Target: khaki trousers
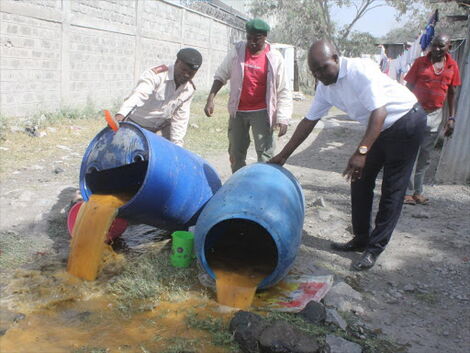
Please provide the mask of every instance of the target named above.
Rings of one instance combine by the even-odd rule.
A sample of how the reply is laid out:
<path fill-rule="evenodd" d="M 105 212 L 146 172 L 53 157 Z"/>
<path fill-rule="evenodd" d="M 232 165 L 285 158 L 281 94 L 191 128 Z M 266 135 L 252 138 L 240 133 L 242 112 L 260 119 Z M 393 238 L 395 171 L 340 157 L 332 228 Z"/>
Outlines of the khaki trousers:
<path fill-rule="evenodd" d="M 233 173 L 246 165 L 246 157 L 250 142 L 249 130 L 251 126 L 258 162 L 266 162 L 274 155 L 275 143 L 273 136 L 273 130 L 270 125 L 268 115 L 266 110 L 251 112 L 237 112 L 235 117 L 229 119 L 228 135 L 229 141 L 229 153 L 232 171 Z"/>

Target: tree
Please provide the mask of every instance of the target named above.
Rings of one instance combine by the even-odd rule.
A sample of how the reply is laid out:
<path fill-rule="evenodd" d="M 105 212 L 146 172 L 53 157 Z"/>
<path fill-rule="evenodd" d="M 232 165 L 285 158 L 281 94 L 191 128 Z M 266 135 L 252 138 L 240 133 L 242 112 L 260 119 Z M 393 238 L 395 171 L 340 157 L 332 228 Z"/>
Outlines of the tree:
<path fill-rule="evenodd" d="M 288 0 L 254 0 L 252 4 L 252 14 L 257 17 L 271 17 L 271 23 L 276 23 L 270 35 L 273 40 L 294 45 L 301 48 L 305 48 L 316 38 L 327 38 L 334 41 L 334 35 L 336 28 L 330 18 L 329 9 L 327 5 L 328 1 L 322 0 L 318 1 L 306 0 L 300 0 L 296 1 Z"/>
<path fill-rule="evenodd" d="M 290 44 L 303 48 L 308 48 L 313 40 L 323 38 L 330 40 L 342 51 L 344 46 L 348 45 L 349 38 L 357 21 L 373 9 L 387 4 L 396 7 L 400 14 L 416 9 L 405 5 L 410 2 L 406 0 L 337 0 L 254 0 L 252 4 L 252 14 L 257 17 L 270 18 L 275 25 L 271 35 L 274 40 Z M 331 11 L 333 6 L 340 7 L 348 6 L 355 9 L 355 15 L 351 23 L 345 25 L 340 27 L 331 19 Z"/>
<path fill-rule="evenodd" d="M 369 33 L 365 32 L 358 32 L 354 31 L 350 34 L 348 39 L 343 40 L 342 47 L 342 55 L 349 57 L 359 57 L 363 54 L 377 54 L 378 50 L 377 45 L 378 40 L 373 36 Z"/>
<path fill-rule="evenodd" d="M 430 17 L 436 9 L 439 13 L 439 20 L 437 23 L 435 30 L 438 33 L 442 32 L 448 34 L 451 38 L 456 39 L 465 38 L 466 35 L 467 25 L 466 21 L 461 21 L 455 22 L 447 16 L 460 15 L 465 15 L 466 11 L 455 2 L 438 3 L 430 1 L 424 1 L 420 10 L 408 16 L 409 20 L 400 28 L 393 29 L 386 34 L 381 40 L 385 42 L 395 42 L 414 41 L 425 27 Z"/>
<path fill-rule="evenodd" d="M 251 13 L 255 16 L 269 19 L 275 25 L 270 36 L 272 40 L 294 45 L 306 49 L 316 39 L 325 38 L 333 42 L 341 52 L 350 51 L 351 35 L 357 22 L 373 9 L 387 5 L 393 7 L 397 10 L 397 20 L 404 17 L 410 19 L 403 27 L 390 32 L 384 39 L 396 42 L 403 42 L 409 40 L 414 40 L 424 27 L 433 10 L 438 9 L 441 15 L 437 30 L 445 32 L 454 37 L 465 37 L 465 23 L 453 23 L 447 19 L 446 15 L 465 14 L 465 10 L 459 7 L 456 2 L 437 3 L 431 0 L 418 0 L 414 1 L 406 0 L 253 0 Z M 347 7 L 355 9 L 355 14 L 351 22 L 343 26 L 339 26 L 332 20 L 331 15 L 333 7 Z M 367 41 L 372 39 L 364 35 L 359 36 L 356 32 L 354 42 L 361 38 Z"/>

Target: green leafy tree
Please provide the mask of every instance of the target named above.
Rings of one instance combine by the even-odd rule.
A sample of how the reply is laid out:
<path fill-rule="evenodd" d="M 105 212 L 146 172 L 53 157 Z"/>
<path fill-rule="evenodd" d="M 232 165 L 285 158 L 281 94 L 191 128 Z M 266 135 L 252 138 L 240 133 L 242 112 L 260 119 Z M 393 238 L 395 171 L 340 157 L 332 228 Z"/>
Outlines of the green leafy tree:
<path fill-rule="evenodd" d="M 354 27 L 360 19 L 373 9 L 387 5 L 393 7 L 397 10 L 397 20 L 409 19 L 404 26 L 391 32 L 381 40 L 389 40 L 395 42 L 403 42 L 409 40 L 414 40 L 419 33 L 424 27 L 433 11 L 437 8 L 440 12 L 440 19 L 436 30 L 445 32 L 454 37 L 464 37 L 466 28 L 465 23 L 456 23 L 448 20 L 447 15 L 464 14 L 465 10 L 458 6 L 456 2 L 436 3 L 431 0 L 296 0 L 253 0 L 251 13 L 255 16 L 267 19 L 274 27 L 270 35 L 271 40 L 291 44 L 297 47 L 307 49 L 314 40 L 322 38 L 328 39 L 334 43 L 341 52 L 352 52 L 351 43 L 357 43 L 362 39 L 368 43 L 360 43 L 370 50 L 368 45 L 373 41 L 371 37 L 354 31 Z M 354 16 L 350 23 L 340 26 L 332 20 L 331 12 L 334 7 L 348 7 L 354 9 Z"/>
<path fill-rule="evenodd" d="M 252 4 L 252 15 L 268 19 L 270 22 L 275 24 L 271 36 L 272 40 L 290 44 L 303 48 L 308 48 L 312 41 L 316 39 L 324 38 L 333 42 L 338 48 L 341 51 L 345 45 L 349 45 L 350 36 L 358 20 L 375 8 L 388 4 L 396 7 L 400 14 L 404 14 L 407 11 L 411 11 L 415 7 L 404 6 L 411 1 L 401 0 L 361 0 L 357 1 L 351 0 L 254 0 Z M 346 6 L 355 9 L 355 14 L 351 22 L 341 27 L 333 21 L 331 15 L 333 7 L 341 8 Z"/>
<path fill-rule="evenodd" d="M 349 57 L 359 57 L 363 54 L 378 54 L 378 49 L 377 45 L 378 41 L 377 38 L 366 32 L 358 32 L 354 31 L 349 35 L 348 39 L 343 40 L 342 45 L 342 55 Z"/>

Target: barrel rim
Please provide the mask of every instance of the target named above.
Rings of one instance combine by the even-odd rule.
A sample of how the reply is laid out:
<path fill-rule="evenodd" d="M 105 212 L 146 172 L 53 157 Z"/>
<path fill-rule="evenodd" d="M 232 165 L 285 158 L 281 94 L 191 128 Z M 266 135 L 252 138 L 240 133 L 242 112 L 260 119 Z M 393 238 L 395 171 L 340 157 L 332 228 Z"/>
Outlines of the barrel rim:
<path fill-rule="evenodd" d="M 278 250 L 280 245 L 279 236 L 275 237 L 267 230 L 268 228 L 266 222 L 258 217 L 245 212 L 232 215 L 228 218 L 219 217 L 219 219 L 212 223 L 212 226 L 204 234 L 204 243 L 207 235 L 211 229 L 221 222 L 226 221 L 232 219 L 241 219 L 251 221 L 258 224 L 266 230 L 266 231 L 271 237 L 275 244 Z M 264 278 L 262 282 L 258 285 L 258 289 L 263 289 L 275 284 L 273 281 L 275 277 L 274 275 L 280 264 L 279 253 L 276 260 L 276 265 L 270 275 Z M 208 263 L 204 252 L 197 249 L 198 258 L 201 264 L 208 274 L 215 280 L 215 275 Z M 197 248 L 200 241 L 198 241 L 199 235 L 199 231 L 196 223 L 195 234 L 195 244 Z"/>
<path fill-rule="evenodd" d="M 87 148 L 82 159 L 80 170 L 79 181 L 80 191 L 84 200 L 88 201 L 92 193 L 88 186 L 86 182 L 86 171 L 85 169 L 88 165 L 87 161 L 97 141 L 105 134 L 110 132 L 114 134 L 116 133 L 108 126 L 104 128 L 92 139 Z M 130 128 L 140 134 L 144 137 L 143 142 L 144 140 L 145 147 L 148 153 L 148 161 L 150 164 L 151 158 L 151 152 L 149 148 L 148 139 L 145 133 L 145 130 L 136 124 L 131 122 L 120 122 L 120 128 Z M 139 193 L 140 193 L 141 189 L 139 189 L 128 202 L 119 208 L 119 210 L 124 209 L 134 200 Z M 147 171 L 144 180 L 144 184 L 148 176 L 148 172 Z"/>
<path fill-rule="evenodd" d="M 133 126 L 144 138 L 145 147 L 148 154 L 148 163 L 146 172 L 143 181 L 142 186 L 147 184 L 147 180 L 149 177 L 149 171 L 153 166 L 153 149 L 149 148 L 149 145 L 147 133 L 151 133 L 149 131 L 132 122 L 126 122 L 122 124 L 125 125 Z M 129 201 L 119 208 L 119 212 L 124 211 L 132 206 L 132 204 L 137 198 L 141 193 L 143 188 L 141 186 L 138 190 Z"/>

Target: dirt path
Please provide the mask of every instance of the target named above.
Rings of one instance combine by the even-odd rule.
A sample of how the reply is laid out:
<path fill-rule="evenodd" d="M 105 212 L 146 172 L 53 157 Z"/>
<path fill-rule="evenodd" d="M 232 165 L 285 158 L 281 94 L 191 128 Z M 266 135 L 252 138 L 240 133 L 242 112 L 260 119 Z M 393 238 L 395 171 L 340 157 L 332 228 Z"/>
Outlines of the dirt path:
<path fill-rule="evenodd" d="M 335 281 L 345 281 L 362 294 L 362 302 L 352 309 L 365 326 L 382 332 L 396 342 L 407 345 L 409 353 L 457 353 L 470 352 L 470 282 L 470 187 L 455 185 L 427 186 L 426 193 L 432 202 L 425 206 L 405 206 L 391 242 L 373 269 L 360 273 L 350 270 L 350 264 L 359 254 L 341 254 L 329 250 L 330 241 L 350 240 L 350 209 L 349 186 L 340 175 L 363 130 L 358 124 L 343 120 L 339 115 L 326 120 L 291 158 L 286 166 L 299 180 L 304 190 L 307 207 L 303 241 L 295 267 L 300 272 L 306 270 L 335 274 Z M 81 156 L 59 148 L 54 160 L 64 157 L 66 161 L 59 170 L 52 160 L 43 160 L 26 168 L 6 174 L 2 181 L 0 205 L 1 263 L 1 290 L 9 282 L 13 269 L 23 266 L 39 268 L 46 258 L 55 257 L 59 263 L 65 264 L 68 248 L 68 238 L 54 231 L 54 222 L 62 222 L 69 203 L 78 185 L 78 173 Z M 231 175 L 226 153 L 205 156 L 225 180 Z M 281 148 L 295 128 L 291 126 L 288 135 L 279 142 Z M 247 161 L 254 162 L 254 154 L 251 150 Z M 305 102 L 298 109 L 306 109 L 309 103 Z M 319 198 L 323 198 L 324 204 L 313 202 Z"/>

